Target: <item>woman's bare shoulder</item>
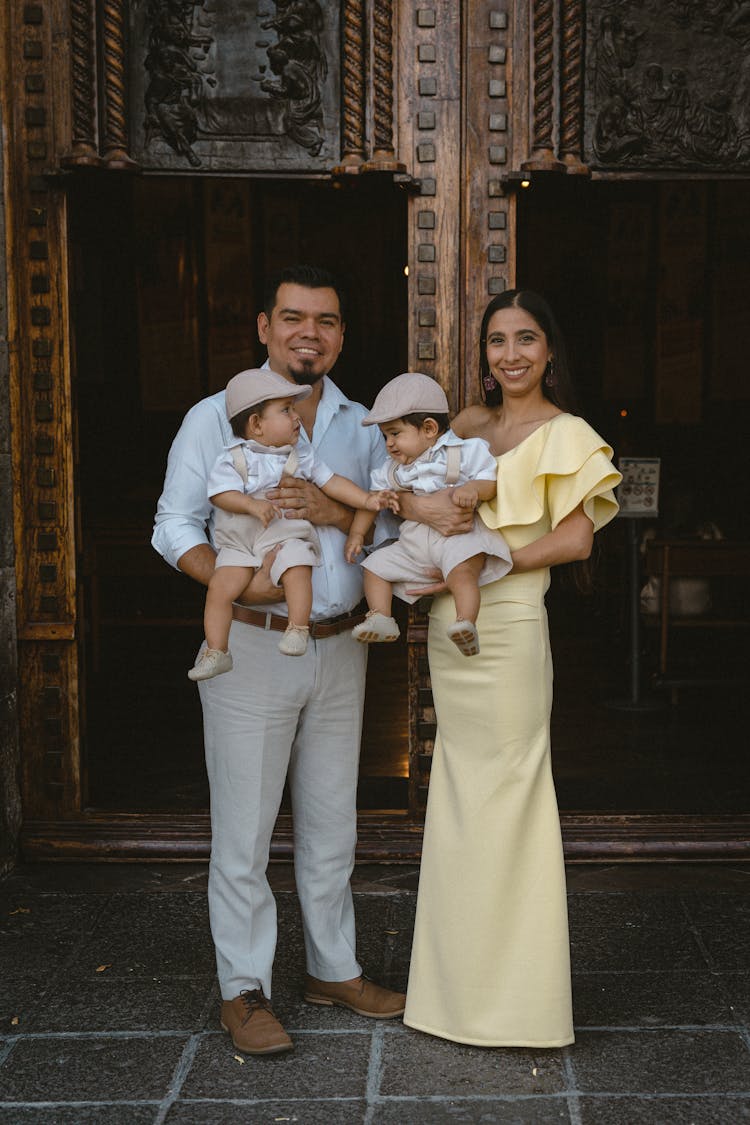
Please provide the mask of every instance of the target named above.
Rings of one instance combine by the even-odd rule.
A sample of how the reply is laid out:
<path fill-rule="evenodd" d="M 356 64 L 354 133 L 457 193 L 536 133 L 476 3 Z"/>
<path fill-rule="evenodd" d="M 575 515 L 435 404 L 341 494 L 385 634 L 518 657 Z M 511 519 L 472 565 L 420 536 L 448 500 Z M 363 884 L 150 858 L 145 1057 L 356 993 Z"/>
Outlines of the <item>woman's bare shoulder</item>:
<path fill-rule="evenodd" d="M 451 427 L 458 437 L 465 438 L 479 436 L 482 430 L 488 426 L 492 419 L 493 413 L 490 408 L 482 404 L 476 404 L 465 408 L 452 420 Z"/>

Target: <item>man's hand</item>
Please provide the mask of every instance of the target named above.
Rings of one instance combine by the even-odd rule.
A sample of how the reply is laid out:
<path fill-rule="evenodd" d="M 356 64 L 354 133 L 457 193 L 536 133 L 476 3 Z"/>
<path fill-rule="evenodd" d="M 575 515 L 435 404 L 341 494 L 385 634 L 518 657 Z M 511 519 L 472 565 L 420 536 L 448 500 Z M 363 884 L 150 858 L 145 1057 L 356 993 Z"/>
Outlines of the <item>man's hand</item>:
<path fill-rule="evenodd" d="M 275 508 L 282 509 L 285 518 L 304 519 L 315 525 L 322 526 L 331 525 L 347 532 L 352 518 L 352 510 L 326 496 L 314 483 L 299 478 L 285 475 L 281 479 L 278 487 L 267 491 L 267 497 L 274 502 Z"/>
<path fill-rule="evenodd" d="M 435 493 L 417 496 L 409 492 L 399 493 L 401 514 L 404 518 L 428 525 L 445 537 L 470 531 L 473 526 L 474 514 L 472 509 L 465 509 L 454 503 L 452 497 L 453 489 L 446 489 Z"/>
<path fill-rule="evenodd" d="M 272 564 L 281 546 L 280 544 L 267 553 L 263 560 L 262 564 L 254 573 L 252 578 L 237 600 L 240 604 L 251 605 L 275 604 L 284 600 L 284 592 L 282 587 L 273 584 L 270 573 Z"/>

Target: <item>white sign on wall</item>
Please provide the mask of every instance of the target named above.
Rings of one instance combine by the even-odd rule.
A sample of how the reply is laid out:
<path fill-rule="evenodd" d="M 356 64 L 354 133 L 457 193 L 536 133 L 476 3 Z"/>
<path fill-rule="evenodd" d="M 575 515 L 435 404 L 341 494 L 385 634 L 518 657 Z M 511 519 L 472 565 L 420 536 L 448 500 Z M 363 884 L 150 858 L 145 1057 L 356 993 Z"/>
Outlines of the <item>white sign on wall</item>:
<path fill-rule="evenodd" d="M 660 464 L 660 458 L 637 458 L 623 457 L 619 459 L 618 466 L 623 478 L 617 489 L 617 497 L 620 507 L 620 516 L 655 518 L 658 514 L 658 503 Z"/>

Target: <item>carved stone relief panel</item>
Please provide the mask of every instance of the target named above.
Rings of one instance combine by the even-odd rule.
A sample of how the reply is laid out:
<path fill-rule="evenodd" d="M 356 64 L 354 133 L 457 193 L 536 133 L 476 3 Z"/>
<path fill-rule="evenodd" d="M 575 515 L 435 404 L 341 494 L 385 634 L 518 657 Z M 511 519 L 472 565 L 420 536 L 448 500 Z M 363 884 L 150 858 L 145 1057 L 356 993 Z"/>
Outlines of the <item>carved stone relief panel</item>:
<path fill-rule="evenodd" d="M 129 57 L 131 80 L 132 153 L 144 169 L 218 172 L 247 170 L 276 172 L 327 171 L 339 158 L 340 104 L 340 5 L 308 0 L 205 0 L 198 2 L 171 0 L 136 0 L 131 5 L 131 35 Z"/>
<path fill-rule="evenodd" d="M 585 94 L 585 159 L 593 168 L 619 170 L 741 171 L 750 168 L 750 103 L 747 97 L 747 70 L 750 63 L 750 4 L 721 0 L 595 0 L 587 6 L 586 89 Z"/>

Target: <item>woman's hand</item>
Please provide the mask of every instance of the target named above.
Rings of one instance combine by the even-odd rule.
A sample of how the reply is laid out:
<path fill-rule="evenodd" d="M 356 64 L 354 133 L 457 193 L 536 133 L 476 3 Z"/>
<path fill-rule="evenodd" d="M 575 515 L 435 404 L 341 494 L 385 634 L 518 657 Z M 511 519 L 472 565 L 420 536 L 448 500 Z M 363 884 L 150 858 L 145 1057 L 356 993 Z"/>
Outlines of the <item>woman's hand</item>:
<path fill-rule="evenodd" d="M 275 507 L 282 509 L 285 518 L 304 519 L 317 526 L 334 526 L 347 533 L 354 513 L 349 508 L 328 497 L 313 483 L 297 477 L 283 476 L 277 488 L 268 490 L 267 497 L 273 501 Z"/>
<path fill-rule="evenodd" d="M 447 489 L 434 493 L 416 496 L 408 491 L 399 494 L 401 514 L 406 519 L 425 524 L 444 536 L 466 533 L 472 529 L 474 521 L 473 509 L 465 509 L 454 503 L 452 496 L 453 489 Z"/>
<path fill-rule="evenodd" d="M 426 580 L 432 578 L 434 581 L 427 585 L 417 588 L 410 588 L 405 591 L 411 596 L 418 597 L 441 594 L 447 591 L 448 587 L 440 571 L 436 569 L 428 569 L 424 571 Z"/>

